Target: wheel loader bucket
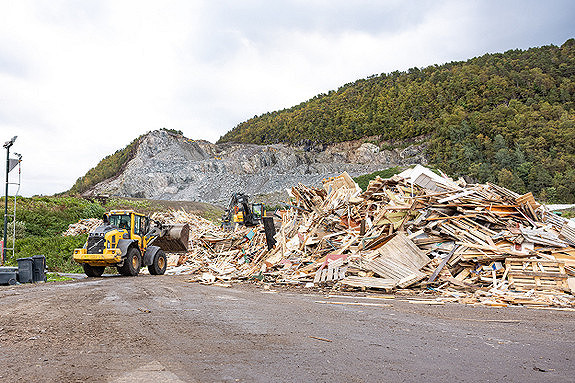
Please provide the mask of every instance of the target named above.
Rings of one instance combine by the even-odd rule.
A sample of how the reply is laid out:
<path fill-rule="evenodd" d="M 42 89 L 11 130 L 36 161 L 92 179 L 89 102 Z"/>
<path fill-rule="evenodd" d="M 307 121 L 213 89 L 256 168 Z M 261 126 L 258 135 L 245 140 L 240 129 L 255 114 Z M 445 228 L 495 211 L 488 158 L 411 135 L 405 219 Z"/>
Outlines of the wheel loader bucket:
<path fill-rule="evenodd" d="M 187 252 L 189 245 L 189 224 L 175 224 L 164 228 L 164 234 L 154 240 L 153 245 L 158 246 L 166 252 Z"/>

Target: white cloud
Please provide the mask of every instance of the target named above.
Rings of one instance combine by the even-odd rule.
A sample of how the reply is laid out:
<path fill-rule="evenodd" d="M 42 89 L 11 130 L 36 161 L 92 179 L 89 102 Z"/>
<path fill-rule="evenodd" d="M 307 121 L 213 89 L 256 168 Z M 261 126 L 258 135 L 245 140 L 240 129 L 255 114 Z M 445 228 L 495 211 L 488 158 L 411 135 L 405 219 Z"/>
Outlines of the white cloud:
<path fill-rule="evenodd" d="M 289 107 L 314 96 L 368 75 L 464 59 L 484 53 L 551 43 L 559 44 L 570 37 L 574 6 L 566 1 L 543 7 L 538 2 L 382 1 L 227 1 L 30 1 L 0 2 L 0 141 L 19 135 L 13 150 L 23 154 L 23 191 L 26 195 L 55 193 L 65 190 L 103 157 L 125 146 L 140 134 L 163 127 L 182 130 L 189 137 L 214 141 L 243 120 L 268 111 Z"/>

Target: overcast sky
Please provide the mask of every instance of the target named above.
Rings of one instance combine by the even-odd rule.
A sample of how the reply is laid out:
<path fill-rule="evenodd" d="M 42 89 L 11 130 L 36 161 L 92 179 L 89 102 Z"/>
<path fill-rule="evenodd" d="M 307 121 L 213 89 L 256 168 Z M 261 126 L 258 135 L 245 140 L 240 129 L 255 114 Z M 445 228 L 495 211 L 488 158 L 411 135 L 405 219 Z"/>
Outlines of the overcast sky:
<path fill-rule="evenodd" d="M 164 127 L 183 131 L 187 137 L 214 141 L 242 121 L 265 112 L 289 107 L 350 82 L 371 75 L 471 58 L 487 53 L 552 44 L 558 45 L 575 36 L 575 1 L 506 1 L 304 0 L 266 1 L 262 0 L 102 1 L 52 1 L 0 0 L 0 144 L 18 135 L 12 151 L 23 154 L 21 192 L 27 196 L 38 194 L 48 195 L 69 189 L 75 181 L 104 157 L 123 147 L 143 133 Z M 2 148 L 0 164 L 6 153 Z"/>

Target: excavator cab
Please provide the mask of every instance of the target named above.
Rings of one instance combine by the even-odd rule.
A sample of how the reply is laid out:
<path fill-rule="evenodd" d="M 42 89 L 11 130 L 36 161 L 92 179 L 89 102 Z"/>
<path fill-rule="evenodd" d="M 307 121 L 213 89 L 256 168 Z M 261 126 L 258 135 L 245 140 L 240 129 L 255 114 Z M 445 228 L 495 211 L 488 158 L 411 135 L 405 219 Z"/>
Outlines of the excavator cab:
<path fill-rule="evenodd" d="M 262 218 L 264 214 L 264 208 L 262 203 L 254 203 L 250 206 L 252 206 L 252 213 L 254 222 L 258 221 L 257 222 L 257 224 L 261 223 Z"/>

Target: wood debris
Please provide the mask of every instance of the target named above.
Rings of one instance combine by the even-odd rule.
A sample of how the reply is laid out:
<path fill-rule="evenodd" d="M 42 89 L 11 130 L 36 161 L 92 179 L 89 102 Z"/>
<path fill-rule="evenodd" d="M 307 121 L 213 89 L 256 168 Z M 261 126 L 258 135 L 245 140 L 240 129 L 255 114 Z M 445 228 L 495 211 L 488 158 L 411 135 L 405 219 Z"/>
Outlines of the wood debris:
<path fill-rule="evenodd" d="M 68 228 L 62 235 L 65 236 L 74 236 L 82 234 L 86 234 L 103 224 L 103 222 L 101 219 L 93 218 L 86 219 L 82 219 L 74 224 L 70 224 Z"/>
<path fill-rule="evenodd" d="M 323 189 L 299 184 L 292 188 L 288 210 L 275 212 L 282 218 L 276 225 L 275 243 L 269 251 L 263 227 L 237 227 L 232 231 L 226 231 L 206 219 L 181 211 L 158 214 L 152 218 L 169 223 L 188 223 L 190 227 L 190 251 L 176 260 L 171 259 L 169 273 L 193 274 L 192 280 L 205 283 L 228 282 L 235 280 L 257 280 L 275 284 L 330 287 L 334 289 L 378 289 L 388 291 L 400 289 L 417 289 L 422 295 L 435 295 L 437 304 L 452 302 L 498 306 L 510 305 L 575 307 L 575 231 L 564 218 L 551 213 L 534 199 L 531 193 L 521 195 L 494 184 L 468 184 L 461 179 L 457 181 L 418 166 L 388 179 L 376 178 L 370 182 L 366 191 L 362 192 L 347 174 L 325 180 Z"/>

